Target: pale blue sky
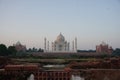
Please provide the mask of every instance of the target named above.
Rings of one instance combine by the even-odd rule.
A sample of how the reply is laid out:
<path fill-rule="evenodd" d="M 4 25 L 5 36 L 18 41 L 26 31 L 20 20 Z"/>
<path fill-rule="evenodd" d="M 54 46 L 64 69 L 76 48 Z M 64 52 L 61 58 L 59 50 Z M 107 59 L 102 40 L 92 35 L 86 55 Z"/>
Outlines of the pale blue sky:
<path fill-rule="evenodd" d="M 65 36 L 66 40 L 70 42 L 71 43 L 74 38 L 77 37 L 78 41 L 78 49 L 95 49 L 95 46 L 103 41 L 104 41 L 114 48 L 120 48 L 120 0 L 0 0 L 0 43 L 4 43 L 8 46 L 19 41 L 27 46 L 27 48 L 31 47 L 35 47 L 39 48 L 39 47 L 43 48 L 44 37 L 48 37 L 47 38 L 50 42 L 54 41 L 60 32 Z"/>

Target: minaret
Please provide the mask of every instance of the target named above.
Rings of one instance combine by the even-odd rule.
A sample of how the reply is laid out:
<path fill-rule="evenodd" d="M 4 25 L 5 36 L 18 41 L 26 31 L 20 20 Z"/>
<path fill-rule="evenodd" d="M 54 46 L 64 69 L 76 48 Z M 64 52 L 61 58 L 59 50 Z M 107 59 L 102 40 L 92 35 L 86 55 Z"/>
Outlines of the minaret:
<path fill-rule="evenodd" d="M 75 38 L 75 49 L 77 53 L 77 38 Z"/>
<path fill-rule="evenodd" d="M 74 53 L 74 41 L 72 41 L 72 49 Z"/>
<path fill-rule="evenodd" d="M 53 53 L 53 42 L 51 43 L 52 51 Z"/>
<path fill-rule="evenodd" d="M 68 41 L 68 52 L 69 50 L 70 43 Z"/>
<path fill-rule="evenodd" d="M 46 52 L 46 38 L 44 38 L 44 52 Z"/>
<path fill-rule="evenodd" d="M 47 50 L 49 53 L 49 42 L 48 40 L 47 46 Z"/>

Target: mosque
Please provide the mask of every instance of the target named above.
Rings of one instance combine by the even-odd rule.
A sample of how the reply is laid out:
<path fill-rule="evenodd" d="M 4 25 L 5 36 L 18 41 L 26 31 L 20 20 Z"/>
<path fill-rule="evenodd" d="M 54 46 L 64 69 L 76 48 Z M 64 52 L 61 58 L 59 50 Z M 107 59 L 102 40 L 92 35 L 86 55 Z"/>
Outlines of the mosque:
<path fill-rule="evenodd" d="M 66 41 L 64 36 L 60 33 L 57 37 L 55 41 L 51 43 L 51 51 L 49 48 L 49 40 L 48 42 L 46 38 L 44 38 L 44 52 L 54 52 L 52 53 L 56 52 L 60 53 L 69 52 L 75 52 L 73 53 L 77 52 L 77 38 L 75 38 L 72 42 L 72 49 L 70 49 L 71 47 L 70 46 L 70 42 Z"/>

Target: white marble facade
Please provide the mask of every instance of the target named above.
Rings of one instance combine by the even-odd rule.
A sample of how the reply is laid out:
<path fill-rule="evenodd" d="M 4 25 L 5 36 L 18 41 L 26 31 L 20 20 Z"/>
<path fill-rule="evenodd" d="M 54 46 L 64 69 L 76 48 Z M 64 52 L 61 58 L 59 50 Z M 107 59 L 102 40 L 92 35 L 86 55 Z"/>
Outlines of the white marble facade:
<path fill-rule="evenodd" d="M 46 37 L 44 40 L 44 52 L 76 52 L 77 48 L 77 40 L 76 38 L 74 42 L 75 42 L 75 47 L 74 45 L 72 48 L 72 50 L 70 50 L 70 43 L 66 41 L 64 36 L 60 33 L 57 37 L 55 41 L 53 42 L 52 42 L 51 46 L 52 44 L 51 49 L 50 51 L 49 48 L 49 41 L 47 41 Z M 74 47 L 74 48 L 73 49 L 73 47 Z M 74 44 L 74 43 L 73 43 L 73 44 Z"/>
<path fill-rule="evenodd" d="M 69 42 L 65 41 L 65 40 L 64 36 L 60 33 L 57 37 L 57 39 L 53 42 L 52 43 L 52 52 L 68 52 L 69 50 Z"/>

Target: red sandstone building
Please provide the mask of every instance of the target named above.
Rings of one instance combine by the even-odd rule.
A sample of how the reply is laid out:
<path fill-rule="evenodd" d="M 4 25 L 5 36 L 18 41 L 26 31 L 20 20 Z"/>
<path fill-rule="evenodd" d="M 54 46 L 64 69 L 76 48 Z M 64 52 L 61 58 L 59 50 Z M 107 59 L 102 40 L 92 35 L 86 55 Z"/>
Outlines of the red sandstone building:
<path fill-rule="evenodd" d="M 30 74 L 34 74 L 35 77 L 33 78 L 36 80 L 38 80 L 38 72 L 39 70 L 38 65 L 6 65 L 4 69 L 5 69 L 4 73 L 6 73 L 4 74 L 10 78 L 3 79 L 6 80 L 19 80 L 20 78 L 24 80 L 26 80 L 28 76 L 29 78 Z"/>
<path fill-rule="evenodd" d="M 25 52 L 26 50 L 26 46 L 21 44 L 19 41 L 15 44 L 12 45 L 15 46 L 16 50 L 19 52 Z"/>
<path fill-rule="evenodd" d="M 111 54 L 113 51 L 112 47 L 107 44 L 103 42 L 102 43 L 102 44 L 96 46 L 96 52 L 99 53 L 106 53 Z"/>
<path fill-rule="evenodd" d="M 71 80 L 71 73 L 69 72 L 67 72 L 63 70 L 50 70 L 46 71 L 39 71 L 38 78 L 39 76 L 38 80 Z"/>
<path fill-rule="evenodd" d="M 71 72 L 69 71 L 63 70 L 65 69 L 61 70 L 45 70 L 41 69 L 38 65 L 30 65 L 26 64 L 28 65 L 6 65 L 5 67 L 4 74 L 11 77 L 7 78 L 4 78 L 4 80 L 17 80 L 18 77 L 25 77 L 20 79 L 25 79 L 26 80 L 25 76 L 26 77 L 29 77 L 31 73 L 32 74 L 34 75 L 34 80 L 71 80 Z"/>

